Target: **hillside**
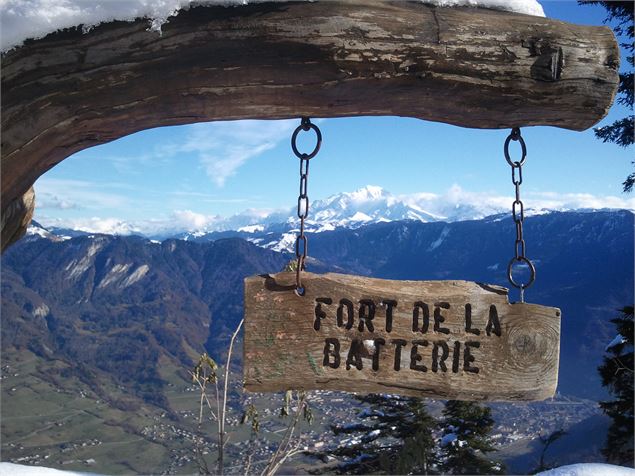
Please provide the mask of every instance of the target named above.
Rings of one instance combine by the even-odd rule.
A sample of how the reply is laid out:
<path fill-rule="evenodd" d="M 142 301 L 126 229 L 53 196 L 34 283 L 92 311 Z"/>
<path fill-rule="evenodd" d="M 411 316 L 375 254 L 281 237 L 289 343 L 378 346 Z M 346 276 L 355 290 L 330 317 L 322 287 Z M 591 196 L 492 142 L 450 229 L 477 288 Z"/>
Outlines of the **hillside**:
<path fill-rule="evenodd" d="M 100 461 L 108 461 L 99 471 L 154 471 L 180 455 L 177 466 L 191 464 L 187 441 L 194 437 L 192 425 L 197 398 L 188 382 L 187 370 L 205 348 L 219 358 L 224 352 L 228 335 L 242 316 L 242 279 L 248 275 L 281 270 L 290 257 L 236 238 L 197 242 L 170 239 L 161 243 L 134 236 L 85 235 L 67 239 L 35 232 L 14 246 L 2 258 L 3 451 L 12 459 L 31 454 L 56 454 L 65 445 L 76 453 L 94 438 L 100 441 L 98 454 Z M 563 310 L 559 391 L 571 398 L 596 400 L 604 395 L 596 370 L 605 346 L 614 336 L 609 320 L 616 309 L 633 300 L 633 213 L 624 211 L 550 213 L 526 218 L 527 249 L 538 270 L 537 282 L 527 293 L 527 301 L 559 307 Z M 505 268 L 513 250 L 512 223 L 507 217 L 449 223 L 441 222 L 395 221 L 311 234 L 309 238 L 312 272 L 331 270 L 396 279 L 466 279 L 506 285 Z M 557 405 L 525 422 L 535 429 L 565 421 L 573 423 L 595 415 L 586 402 L 557 417 L 549 416 Z M 152 458 L 117 452 L 117 442 L 136 441 Z M 329 416 L 340 411 L 327 406 L 321 419 L 327 429 Z M 511 427 L 508 411 L 499 409 L 500 421 Z M 241 400 L 237 379 L 233 401 Z M 32 415 L 27 425 L 19 415 Z"/>

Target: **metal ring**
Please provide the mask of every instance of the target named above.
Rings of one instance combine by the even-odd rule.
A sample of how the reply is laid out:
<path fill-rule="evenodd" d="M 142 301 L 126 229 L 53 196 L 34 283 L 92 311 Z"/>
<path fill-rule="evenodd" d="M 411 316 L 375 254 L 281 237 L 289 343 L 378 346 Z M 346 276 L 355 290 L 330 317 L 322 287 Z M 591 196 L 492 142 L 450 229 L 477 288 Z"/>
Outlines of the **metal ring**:
<path fill-rule="evenodd" d="M 534 266 L 529 259 L 525 257 L 521 257 L 517 260 L 515 257 L 510 260 L 507 270 L 508 278 L 509 282 L 515 287 L 519 289 L 527 289 L 532 285 L 535 280 L 536 271 Z M 526 263 L 529 267 L 530 271 L 530 276 L 528 284 L 519 284 L 513 279 L 512 272 L 513 265 L 518 262 L 522 262 Z"/>
<path fill-rule="evenodd" d="M 519 164 L 517 166 L 513 166 L 512 169 L 512 182 L 515 186 L 519 186 L 521 185 L 523 181 L 522 174 L 522 169 L 520 166 L 519 162 L 515 162 L 515 164 Z M 518 170 L 518 179 L 516 179 L 516 170 Z"/>
<path fill-rule="evenodd" d="M 298 258 L 302 258 L 303 261 L 307 254 L 308 245 L 308 241 L 306 236 L 304 235 L 300 235 L 296 238 L 295 247 L 296 257 Z M 302 241 L 302 253 L 300 253 L 300 241 Z M 298 270 L 300 267 L 299 265 Z"/>
<path fill-rule="evenodd" d="M 524 239 L 517 239 L 515 243 L 515 260 L 519 260 L 523 257 L 525 257 L 526 251 L 526 245 Z M 519 249 L 520 249 L 520 253 L 519 254 Z M 520 248 L 519 247 L 520 244 Z"/>
<path fill-rule="evenodd" d="M 303 285 L 301 279 L 301 273 L 304 263 L 304 259 L 299 257 L 298 258 L 296 273 L 296 287 L 294 291 L 296 295 L 300 296 L 304 296 L 306 292 L 306 288 Z"/>
<path fill-rule="evenodd" d="M 526 159 L 527 151 L 526 144 L 519 132 L 516 136 L 513 132 L 508 135 L 505 141 L 504 148 L 504 152 L 505 158 L 508 164 L 512 167 L 519 167 L 523 165 Z M 509 145 L 512 140 L 517 141 L 520 143 L 522 151 L 522 156 L 520 160 L 516 161 L 512 161 L 509 152 Z"/>
<path fill-rule="evenodd" d="M 300 183 L 299 196 L 301 198 L 308 198 L 308 182 L 307 177 L 306 175 L 302 175 L 300 179 Z"/>
<path fill-rule="evenodd" d="M 512 205 L 512 215 L 514 222 L 523 222 L 524 220 L 524 205 L 522 201 L 520 200 L 515 200 Z M 518 215 L 516 205 L 519 204 L 520 206 L 520 217 L 518 217 Z"/>
<path fill-rule="evenodd" d="M 309 201 L 308 196 L 299 196 L 298 198 L 297 215 L 301 220 L 307 218 L 309 213 Z"/>
<path fill-rule="evenodd" d="M 306 154 L 302 154 L 300 158 L 300 176 L 306 176 L 308 177 L 310 161 L 307 159 L 307 155 Z"/>
<path fill-rule="evenodd" d="M 306 122 L 303 120 L 301 125 L 297 127 L 293 133 L 291 143 L 293 152 L 298 158 L 303 159 L 309 160 L 315 156 L 319 152 L 321 145 L 322 140 L 322 136 L 320 131 L 318 127 L 314 124 L 310 122 Z M 297 137 L 300 131 L 307 131 L 311 129 L 315 130 L 317 141 L 314 150 L 309 154 L 303 154 L 298 151 L 296 143 Z"/>

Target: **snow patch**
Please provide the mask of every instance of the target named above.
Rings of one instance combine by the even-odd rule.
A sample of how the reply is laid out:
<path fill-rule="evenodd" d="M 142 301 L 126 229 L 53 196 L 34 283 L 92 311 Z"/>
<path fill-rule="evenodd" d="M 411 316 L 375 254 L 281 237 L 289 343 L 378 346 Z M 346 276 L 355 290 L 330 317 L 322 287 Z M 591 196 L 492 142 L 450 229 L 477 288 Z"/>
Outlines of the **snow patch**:
<path fill-rule="evenodd" d="M 99 476 L 94 473 L 77 472 L 73 471 L 67 471 L 44 467 L 38 466 L 30 466 L 4 462 L 0 462 L 0 476 Z"/>
<path fill-rule="evenodd" d="M 536 476 L 596 476 L 600 475 L 605 476 L 635 476 L 635 469 L 631 468 L 601 463 L 580 463 L 576 464 L 568 465 L 538 473 Z"/>
<path fill-rule="evenodd" d="M 188 10 L 191 6 L 204 5 L 239 6 L 249 3 L 258 3 L 264 0 L 187 0 L 96 0 L 92 1 L 80 0 L 0 0 L 1 15 L 0 32 L 0 50 L 4 52 L 23 43 L 27 39 L 36 39 L 58 30 L 82 25 L 84 33 L 102 23 L 118 20 L 123 21 L 133 21 L 138 18 L 148 18 L 149 29 L 160 34 L 162 25 L 181 10 Z M 544 17 L 544 12 L 537 0 L 423 0 L 424 3 L 445 7 L 465 6 L 497 9 Z"/>
<path fill-rule="evenodd" d="M 481 8 L 487 8 L 513 12 L 536 16 L 544 17 L 545 15 L 543 8 L 537 1 L 517 0 L 431 0 L 433 1 L 424 0 L 424 3 L 431 3 L 441 7 L 450 7 L 465 6 Z"/>
<path fill-rule="evenodd" d="M 372 218 L 366 214 L 361 212 L 356 212 L 350 219 L 351 221 L 355 221 L 359 222 L 360 221 L 365 222 L 372 221 Z"/>
<path fill-rule="evenodd" d="M 52 234 L 45 229 L 41 227 L 32 225 L 29 225 L 27 228 L 26 235 L 31 236 L 38 236 L 44 238 L 50 238 Z"/>
<path fill-rule="evenodd" d="M 296 230 L 291 230 L 290 232 L 284 233 L 279 241 L 272 242 L 264 246 L 273 245 L 271 248 L 272 250 L 280 252 L 292 252 L 294 249 L 296 238 Z"/>
<path fill-rule="evenodd" d="M 627 342 L 627 339 L 623 336 L 621 334 L 617 334 L 611 342 L 606 346 L 605 351 L 607 351 L 616 346 L 623 344 Z"/>
<path fill-rule="evenodd" d="M 251 233 L 260 232 L 264 231 L 264 226 L 262 225 L 250 225 L 248 226 L 241 227 L 236 231 L 240 232 Z"/>
<path fill-rule="evenodd" d="M 336 229 L 334 225 L 330 223 L 327 223 L 322 225 L 315 229 L 311 229 L 311 232 L 318 233 L 324 232 L 327 231 L 332 231 Z"/>

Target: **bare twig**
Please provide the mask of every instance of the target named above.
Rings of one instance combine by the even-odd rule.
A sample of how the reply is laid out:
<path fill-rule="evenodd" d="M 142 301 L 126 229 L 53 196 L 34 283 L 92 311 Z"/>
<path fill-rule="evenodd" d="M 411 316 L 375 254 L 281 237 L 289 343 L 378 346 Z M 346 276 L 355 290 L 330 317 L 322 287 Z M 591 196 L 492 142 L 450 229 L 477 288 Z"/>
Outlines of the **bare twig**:
<path fill-rule="evenodd" d="M 244 470 L 244 475 L 247 476 L 250 474 L 253 457 L 254 454 L 253 449 L 248 455 Z"/>
<path fill-rule="evenodd" d="M 201 391 L 201 396 L 199 404 L 199 431 L 203 420 L 203 407 L 205 402 L 212 416 L 217 421 L 218 429 L 218 461 L 217 474 L 223 475 L 225 470 L 233 467 L 225 468 L 224 450 L 229 440 L 226 430 L 226 422 L 231 360 L 236 339 L 245 321 L 241 320 L 231 337 L 224 374 L 224 380 L 222 389 L 219 388 L 219 381 L 216 377 L 216 364 L 205 354 L 201 357 L 201 361 L 209 361 L 213 368 L 213 379 L 200 372 L 203 367 L 199 364 L 191 374 L 194 382 L 198 385 Z M 306 392 L 298 392 L 296 399 L 297 406 L 293 416 L 273 456 L 268 461 L 260 476 L 273 476 L 289 458 L 302 452 L 300 441 L 293 443 L 293 435 L 302 415 L 311 423 L 311 418 Z M 254 462 L 254 452 L 251 452 L 247 457 L 244 467 L 244 475 L 250 474 L 261 461 Z M 197 446 L 196 450 L 199 461 L 199 472 L 206 474 L 211 474 L 197 441 Z M 207 383 L 215 383 L 216 403 L 216 415 L 213 410 L 212 404 L 207 395 Z M 256 410 L 252 416 L 252 431 L 257 431 L 258 423 Z"/>
<path fill-rule="evenodd" d="M 218 420 L 217 414 L 213 410 L 212 405 L 206 393 L 206 385 L 205 380 L 201 381 L 201 379 L 192 372 L 189 372 L 193 379 L 198 385 L 201 390 L 201 399 L 199 413 L 199 425 L 202 421 L 203 400 L 207 401 L 206 402 L 212 417 L 214 420 Z M 217 395 L 217 404 L 218 402 L 218 393 Z"/>
<path fill-rule="evenodd" d="M 206 402 L 212 416 L 216 419 L 217 418 L 212 409 L 212 406 L 206 394 L 206 385 L 208 381 L 208 377 L 203 369 L 203 377 L 201 380 L 199 372 L 189 372 L 192 377 L 193 381 L 197 383 L 201 391 L 201 396 L 199 406 L 199 416 L 197 428 L 199 433 L 201 432 L 201 427 L 203 419 L 203 412 L 204 402 Z M 211 474 L 209 468 L 201 450 L 201 444 L 203 440 L 201 437 L 197 436 L 195 441 L 197 461 L 200 474 Z"/>
<path fill-rule="evenodd" d="M 223 452 L 224 450 L 223 446 L 222 433 L 223 429 L 222 425 L 222 421 L 224 417 L 221 413 L 221 407 L 219 391 L 218 380 L 215 381 L 216 402 L 218 418 L 217 421 L 219 439 L 218 446 L 218 452 L 219 450 L 218 457 L 219 465 L 222 458 Z"/>
<path fill-rule="evenodd" d="M 279 460 L 278 460 L 267 474 L 270 475 L 275 475 L 276 473 L 284 463 L 288 459 L 293 456 L 294 456 L 303 452 L 301 448 L 301 442 L 299 442 L 291 449 L 286 451 L 281 455 Z"/>
<path fill-rule="evenodd" d="M 279 469 L 283 462 L 291 456 L 289 453 L 293 452 L 297 447 L 291 450 L 287 450 L 296 427 L 303 412 L 306 401 L 306 393 L 303 392 L 299 398 L 297 408 L 292 421 L 287 428 L 285 433 L 276 451 L 263 471 L 262 471 L 261 476 L 272 476 Z"/>
<path fill-rule="evenodd" d="M 632 374 L 634 370 L 630 368 L 622 362 L 618 355 L 612 358 L 612 360 L 616 363 L 617 367 L 615 373 L 616 376 L 620 371 L 625 371 Z"/>
<path fill-rule="evenodd" d="M 226 415 L 227 397 L 229 378 L 229 373 L 232 353 L 235 340 L 243 324 L 244 320 L 241 320 L 231 338 L 224 375 L 224 386 L 222 404 L 222 408 L 220 409 L 219 420 L 219 474 L 223 475 L 225 437 L 225 425 Z"/>

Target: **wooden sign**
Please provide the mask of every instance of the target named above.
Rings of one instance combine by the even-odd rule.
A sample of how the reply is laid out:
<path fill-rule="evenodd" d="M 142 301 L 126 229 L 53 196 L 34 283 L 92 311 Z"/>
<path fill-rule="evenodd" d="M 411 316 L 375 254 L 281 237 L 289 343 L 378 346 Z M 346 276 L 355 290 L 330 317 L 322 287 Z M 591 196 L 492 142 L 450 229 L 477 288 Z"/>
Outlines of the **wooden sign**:
<path fill-rule="evenodd" d="M 295 272 L 250 277 L 245 280 L 244 388 L 248 391 L 281 391 L 291 389 L 316 389 L 371 393 L 390 393 L 446 399 L 527 401 L 544 399 L 553 396 L 557 385 L 559 355 L 560 309 L 524 303 L 509 304 L 506 288 L 464 281 L 394 281 L 339 274 L 318 275 L 303 272 L 302 280 L 307 292 L 303 297 L 295 294 Z"/>

